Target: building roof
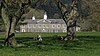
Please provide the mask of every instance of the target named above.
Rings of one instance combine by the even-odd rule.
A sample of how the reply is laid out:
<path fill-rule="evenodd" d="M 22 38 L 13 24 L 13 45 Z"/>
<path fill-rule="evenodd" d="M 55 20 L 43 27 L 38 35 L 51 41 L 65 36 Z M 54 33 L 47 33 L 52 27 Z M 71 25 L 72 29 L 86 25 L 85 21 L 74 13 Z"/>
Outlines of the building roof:
<path fill-rule="evenodd" d="M 21 23 L 33 24 L 65 24 L 64 20 L 62 19 L 46 19 L 48 20 L 42 19 L 37 19 L 33 20 L 31 19 L 27 19 L 25 20 Z"/>

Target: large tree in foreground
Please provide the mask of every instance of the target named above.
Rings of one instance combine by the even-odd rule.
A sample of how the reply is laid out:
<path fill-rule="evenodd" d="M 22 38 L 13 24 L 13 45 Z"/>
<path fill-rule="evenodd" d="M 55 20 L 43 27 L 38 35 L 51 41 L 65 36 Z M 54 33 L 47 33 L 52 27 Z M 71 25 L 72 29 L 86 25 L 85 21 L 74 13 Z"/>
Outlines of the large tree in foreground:
<path fill-rule="evenodd" d="M 63 20 L 64 20 L 67 26 L 67 38 L 66 36 L 65 40 L 69 39 L 72 40 L 76 39 L 76 22 L 78 15 L 79 17 L 78 8 L 78 4 L 79 0 L 72 0 L 71 6 L 70 4 L 68 7 L 68 3 L 66 6 L 62 1 L 63 0 L 56 0 L 55 2 L 57 6 L 60 10 L 63 16 Z"/>
<path fill-rule="evenodd" d="M 4 44 L 6 46 L 11 46 L 9 45 L 14 46 L 16 46 L 17 42 L 15 39 L 15 28 L 18 22 L 21 18 L 22 14 L 23 16 L 24 10 L 25 5 L 30 4 L 30 0 L 25 2 L 24 2 L 20 0 L 0 0 L 0 13 L 5 25 L 6 30 L 6 34 L 5 32 L 6 36 L 5 34 L 6 38 Z"/>
<path fill-rule="evenodd" d="M 5 35 L 6 37 L 4 44 L 6 46 L 16 46 L 17 42 L 15 38 L 15 28 L 17 25 L 17 24 L 21 18 L 23 14 L 27 13 L 29 10 L 29 8 L 35 8 L 35 6 L 39 6 L 38 5 L 43 3 L 44 2 L 46 1 L 44 0 L 0 0 L 0 16 L 1 16 L 3 20 L 5 25 L 6 31 Z"/>

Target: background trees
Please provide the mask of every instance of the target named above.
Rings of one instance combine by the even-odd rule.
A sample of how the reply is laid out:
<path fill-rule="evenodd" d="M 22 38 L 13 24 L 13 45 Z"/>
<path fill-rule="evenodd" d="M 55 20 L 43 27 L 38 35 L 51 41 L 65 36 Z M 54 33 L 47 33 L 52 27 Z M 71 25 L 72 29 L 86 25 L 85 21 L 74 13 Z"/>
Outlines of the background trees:
<path fill-rule="evenodd" d="M 84 28 L 86 29 L 82 28 L 82 30 L 93 31 L 100 31 L 99 29 L 100 29 L 99 25 L 100 27 L 100 22 L 99 24 L 100 20 L 100 6 L 99 8 L 100 4 L 100 1 L 98 0 L 85 0 L 83 1 L 85 5 L 82 6 L 82 13 L 83 11 L 81 19 L 82 18 L 84 22 L 84 24 L 83 22 L 81 27 L 86 27 Z M 85 8 L 85 13 L 84 11 Z M 86 13 L 86 11 L 87 11 L 87 12 Z M 85 26 L 83 26 L 83 25 L 84 25 Z M 89 26 L 86 26 L 87 25 Z"/>

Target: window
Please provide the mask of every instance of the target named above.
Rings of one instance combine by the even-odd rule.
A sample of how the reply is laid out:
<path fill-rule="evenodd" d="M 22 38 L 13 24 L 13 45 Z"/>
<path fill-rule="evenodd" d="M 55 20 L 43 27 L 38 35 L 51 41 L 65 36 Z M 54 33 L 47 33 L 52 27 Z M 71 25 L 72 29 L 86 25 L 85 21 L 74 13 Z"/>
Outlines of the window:
<path fill-rule="evenodd" d="M 33 28 L 36 28 L 36 25 L 33 25 Z"/>
<path fill-rule="evenodd" d="M 53 23 L 52 28 L 55 28 L 55 25 Z"/>
<path fill-rule="evenodd" d="M 31 28 L 31 24 L 28 24 L 28 28 Z"/>
<path fill-rule="evenodd" d="M 45 28 L 47 26 L 43 24 L 43 28 Z"/>
<path fill-rule="evenodd" d="M 22 29 L 22 32 L 26 32 L 25 29 Z"/>
<path fill-rule="evenodd" d="M 38 28 L 41 28 L 41 25 L 38 25 Z"/>
<path fill-rule="evenodd" d="M 57 28 L 60 28 L 62 26 L 59 24 L 58 23 Z"/>

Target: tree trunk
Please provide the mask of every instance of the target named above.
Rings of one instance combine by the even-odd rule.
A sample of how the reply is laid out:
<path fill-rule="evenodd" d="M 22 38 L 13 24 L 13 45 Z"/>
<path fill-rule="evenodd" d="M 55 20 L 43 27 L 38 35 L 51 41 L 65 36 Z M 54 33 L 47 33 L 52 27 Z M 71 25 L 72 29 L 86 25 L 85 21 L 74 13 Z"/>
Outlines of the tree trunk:
<path fill-rule="evenodd" d="M 72 9 L 69 9 L 68 4 L 67 6 L 63 3 L 61 2 L 63 1 L 57 0 L 56 3 L 61 12 L 63 16 L 63 20 L 64 20 L 67 26 L 67 37 L 64 39 L 66 40 L 70 39 L 71 40 L 75 39 L 76 35 L 76 19 L 78 15 L 77 9 L 76 5 L 77 7 L 77 0 L 73 0 L 72 3 L 71 7 L 70 8 Z"/>
<path fill-rule="evenodd" d="M 69 20 L 67 23 L 67 38 L 70 40 L 74 40 L 76 37 L 76 21 L 72 20 Z"/>
<path fill-rule="evenodd" d="M 16 47 L 17 41 L 16 43 L 15 37 L 15 33 L 9 33 L 9 36 L 5 39 L 4 46 L 9 46 Z"/>
<path fill-rule="evenodd" d="M 15 36 L 15 32 L 16 20 L 14 17 L 10 17 L 7 12 L 5 8 L 2 8 L 2 18 L 4 22 L 6 30 L 5 36 L 6 38 L 4 44 L 4 46 L 11 46 L 15 47 L 17 42 L 16 43 Z"/>
<path fill-rule="evenodd" d="M 7 34 L 9 34 L 6 40 L 5 39 L 5 44 L 7 44 L 7 46 L 11 46 L 15 47 L 17 43 L 15 39 L 15 32 L 16 20 L 15 18 L 11 18 L 13 19 L 9 21 L 11 22 L 9 29 L 9 33 Z"/>

